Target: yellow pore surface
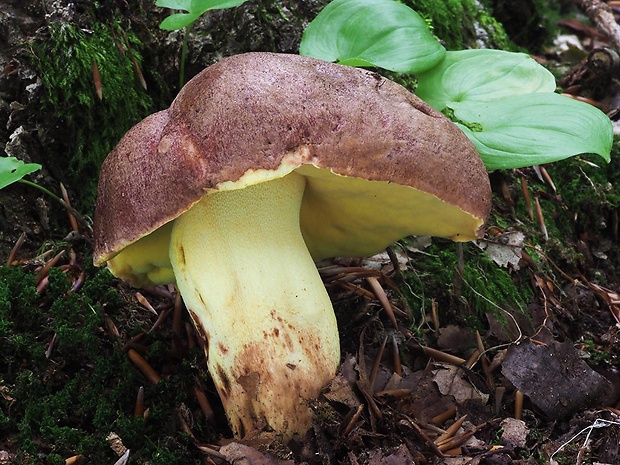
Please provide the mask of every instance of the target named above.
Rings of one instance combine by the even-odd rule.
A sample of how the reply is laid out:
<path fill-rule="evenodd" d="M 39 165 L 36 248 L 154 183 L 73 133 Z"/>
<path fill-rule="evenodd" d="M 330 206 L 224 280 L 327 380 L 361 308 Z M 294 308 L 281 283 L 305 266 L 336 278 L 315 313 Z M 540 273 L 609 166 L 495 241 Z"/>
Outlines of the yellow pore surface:
<path fill-rule="evenodd" d="M 320 169 L 312 165 L 304 165 L 300 167 L 283 167 L 277 171 L 250 171 L 237 181 L 219 187 L 218 191 L 239 189 L 285 176 L 294 171 L 307 179 L 302 202 L 300 222 L 302 234 L 312 257 L 316 260 L 332 256 L 367 256 L 379 252 L 397 240 L 410 235 L 426 235 L 444 237 L 459 241 L 468 241 L 476 238 L 476 233 L 484 220 L 421 190 L 384 181 L 372 181 L 339 175 L 325 169 Z M 107 263 L 114 275 L 128 281 L 135 286 L 141 286 L 174 282 L 174 276 L 169 257 L 170 237 L 173 221 L 128 246 Z"/>

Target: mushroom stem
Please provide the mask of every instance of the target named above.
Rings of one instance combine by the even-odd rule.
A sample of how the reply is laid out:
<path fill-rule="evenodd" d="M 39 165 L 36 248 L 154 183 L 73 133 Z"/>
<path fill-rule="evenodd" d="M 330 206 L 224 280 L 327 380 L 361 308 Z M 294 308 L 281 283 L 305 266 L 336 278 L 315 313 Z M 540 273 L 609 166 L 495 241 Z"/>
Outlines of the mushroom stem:
<path fill-rule="evenodd" d="M 306 432 L 311 425 L 311 411 L 306 401 L 317 397 L 321 390 L 334 376 L 340 361 L 338 330 L 331 302 L 300 232 L 299 213 L 306 179 L 291 172 L 285 177 L 237 190 L 219 191 L 207 195 L 174 222 L 170 248 L 170 257 L 179 289 L 197 327 L 208 340 L 208 368 L 218 390 L 234 434 L 239 438 L 263 425 L 287 437 Z"/>

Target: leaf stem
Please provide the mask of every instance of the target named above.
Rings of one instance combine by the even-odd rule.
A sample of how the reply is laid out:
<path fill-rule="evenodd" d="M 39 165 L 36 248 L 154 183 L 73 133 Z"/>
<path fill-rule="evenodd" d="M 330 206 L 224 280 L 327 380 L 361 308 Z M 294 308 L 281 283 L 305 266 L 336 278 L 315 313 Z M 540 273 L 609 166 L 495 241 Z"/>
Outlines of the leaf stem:
<path fill-rule="evenodd" d="M 185 27 L 185 33 L 183 41 L 180 62 L 179 90 L 181 90 L 184 85 L 185 81 L 185 65 L 187 54 L 187 49 L 188 41 L 190 33 L 193 28 L 195 21 L 193 21 Z"/>

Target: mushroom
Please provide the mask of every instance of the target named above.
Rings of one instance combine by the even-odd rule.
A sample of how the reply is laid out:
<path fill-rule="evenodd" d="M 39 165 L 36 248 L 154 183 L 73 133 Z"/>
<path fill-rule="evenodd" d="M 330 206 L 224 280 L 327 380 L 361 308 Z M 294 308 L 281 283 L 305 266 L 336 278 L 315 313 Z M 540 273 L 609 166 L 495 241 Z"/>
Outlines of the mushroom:
<path fill-rule="evenodd" d="M 95 221 L 95 265 L 107 265 L 114 275 L 138 286 L 175 282 L 196 326 L 208 342 L 208 366 L 234 434 L 240 437 L 259 427 L 267 427 L 288 438 L 309 430 L 312 416 L 308 401 L 315 398 L 336 373 L 340 360 L 338 331 L 333 309 L 314 262 L 324 257 L 369 255 L 408 235 L 436 235 L 463 242 L 479 237 L 491 207 L 488 175 L 473 145 L 457 127 L 404 88 L 371 72 L 296 55 L 264 53 L 249 53 L 226 58 L 204 70 L 184 86 L 169 109 L 151 115 L 130 130 L 106 159 L 101 171 Z"/>

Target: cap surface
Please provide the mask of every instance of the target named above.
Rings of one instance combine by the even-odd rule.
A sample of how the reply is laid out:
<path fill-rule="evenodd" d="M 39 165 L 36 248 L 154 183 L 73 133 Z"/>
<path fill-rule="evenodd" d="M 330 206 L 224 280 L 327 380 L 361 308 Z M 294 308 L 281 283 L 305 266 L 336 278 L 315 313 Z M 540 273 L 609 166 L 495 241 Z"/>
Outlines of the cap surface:
<path fill-rule="evenodd" d="M 487 173 L 473 145 L 455 125 L 404 88 L 371 72 L 296 55 L 265 53 L 248 53 L 227 58 L 209 67 L 185 85 L 169 109 L 150 116 L 129 131 L 105 161 L 101 171 L 95 221 L 95 263 L 100 266 L 124 248 L 180 215 L 211 190 L 234 189 L 282 176 L 299 167 L 311 165 L 337 175 L 406 186 L 458 209 L 473 219 L 471 231 L 463 231 L 462 239 L 472 239 L 488 216 L 491 196 Z"/>

